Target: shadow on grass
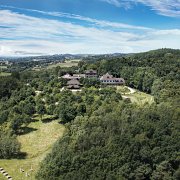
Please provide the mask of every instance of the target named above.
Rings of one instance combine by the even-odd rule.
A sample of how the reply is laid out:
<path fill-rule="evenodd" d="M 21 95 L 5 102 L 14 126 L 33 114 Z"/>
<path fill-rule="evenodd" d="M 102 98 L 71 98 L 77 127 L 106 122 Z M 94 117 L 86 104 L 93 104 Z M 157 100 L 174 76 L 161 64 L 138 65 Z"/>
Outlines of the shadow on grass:
<path fill-rule="evenodd" d="M 0 158 L 2 159 L 0 160 L 7 160 L 20 159 L 26 159 L 27 155 L 27 153 L 25 152 L 16 152 L 18 153 L 13 153 L 15 154 L 11 155 L 11 157 Z"/>
<path fill-rule="evenodd" d="M 37 131 L 38 129 L 30 127 L 22 127 L 21 130 L 22 131 L 17 134 L 20 135 L 24 135 L 30 133 L 34 131 Z"/>
<path fill-rule="evenodd" d="M 53 120 L 57 120 L 59 118 L 56 116 L 51 117 L 43 118 L 42 121 L 44 123 L 49 123 L 53 121 Z"/>
<path fill-rule="evenodd" d="M 61 120 L 61 121 L 58 122 L 59 124 L 64 125 L 68 123 L 66 122 Z"/>
<path fill-rule="evenodd" d="M 26 159 L 27 155 L 27 153 L 25 152 L 20 152 L 17 156 L 16 158 L 19 159 Z"/>
<path fill-rule="evenodd" d="M 31 119 L 31 123 L 34 122 L 38 122 L 40 120 L 33 118 Z"/>

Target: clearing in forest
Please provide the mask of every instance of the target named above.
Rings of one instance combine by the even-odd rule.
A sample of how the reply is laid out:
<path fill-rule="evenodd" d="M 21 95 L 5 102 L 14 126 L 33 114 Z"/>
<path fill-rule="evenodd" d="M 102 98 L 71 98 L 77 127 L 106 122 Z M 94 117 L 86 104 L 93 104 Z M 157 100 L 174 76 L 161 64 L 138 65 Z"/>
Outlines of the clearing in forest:
<path fill-rule="evenodd" d="M 0 72 L 0 76 L 10 76 L 12 74 L 10 73 L 4 72 Z"/>
<path fill-rule="evenodd" d="M 123 98 L 125 99 L 129 98 L 130 99 L 132 103 L 136 103 L 141 106 L 142 106 L 147 103 L 150 104 L 152 104 L 154 101 L 154 97 L 152 95 L 144 93 L 132 88 L 130 88 L 126 86 L 118 86 L 117 89 L 122 95 Z"/>
<path fill-rule="evenodd" d="M 64 126 L 58 123 L 58 119 L 47 123 L 39 121 L 32 122 L 28 127 L 30 132 L 26 134 L 19 136 L 18 135 L 18 139 L 21 143 L 22 147 L 21 146 L 21 151 L 27 153 L 27 155 L 25 159 L 18 159 L 4 160 L 0 160 L 0 167 L 3 167 L 9 174 L 14 180 L 27 180 L 25 179 L 33 180 L 35 179 L 35 175 L 38 169 L 40 163 L 46 155 L 51 149 L 53 144 L 61 137 L 62 137 L 65 130 Z M 25 172 L 20 172 L 21 167 L 24 171 Z M 0 175 L 0 179 L 3 179 L 4 177 Z M 26 175 L 29 174 L 29 176 Z"/>
<path fill-rule="evenodd" d="M 49 69 L 59 66 L 63 68 L 64 67 L 69 67 L 78 66 L 79 61 L 82 61 L 79 59 L 75 59 L 73 60 L 67 60 L 63 63 L 60 62 L 60 63 L 53 64 L 48 66 L 47 68 Z"/>

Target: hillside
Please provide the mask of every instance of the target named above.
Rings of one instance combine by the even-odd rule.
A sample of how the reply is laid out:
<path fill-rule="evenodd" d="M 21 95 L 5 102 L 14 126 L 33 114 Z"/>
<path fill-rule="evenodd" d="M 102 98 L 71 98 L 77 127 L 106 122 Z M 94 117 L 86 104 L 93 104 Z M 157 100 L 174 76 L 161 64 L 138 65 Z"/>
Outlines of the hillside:
<path fill-rule="evenodd" d="M 28 154 L 27 155 L 24 159 L 22 159 L 0 160 L 0 167 L 2 167 L 10 174 L 13 179 L 22 180 L 29 179 L 33 180 L 35 179 L 35 175 L 38 170 L 39 166 L 39 163 L 44 159 L 47 154 L 51 150 L 52 146 L 56 141 L 58 139 L 62 137 L 65 129 L 64 126 L 60 125 L 57 121 L 53 121 L 48 123 L 43 123 L 39 121 L 34 121 L 27 126 L 33 130 L 31 132 L 24 135 L 18 136 L 18 140 L 21 144 L 21 151 Z M 24 172 L 20 172 L 20 168 L 24 170 Z M 28 172 L 28 176 L 26 176 L 27 174 Z"/>
<path fill-rule="evenodd" d="M 101 59 L 93 61 L 84 61 L 79 64 L 80 70 L 92 68 L 96 69 L 100 75 L 108 72 L 116 76 L 124 77 L 128 86 L 137 89 L 132 93 L 126 88 L 120 88 L 116 93 L 112 91 L 104 92 L 105 97 L 100 98 L 101 102 L 95 100 L 92 107 L 86 104 L 88 112 L 83 116 L 77 115 L 73 121 L 68 125 L 68 130 L 64 137 L 58 141 L 51 152 L 41 164 L 41 167 L 36 176 L 38 180 L 59 179 L 127 179 L 131 180 L 150 179 L 154 180 L 171 179 L 179 179 L 180 165 L 179 153 L 180 145 L 178 140 L 179 135 L 179 113 L 178 104 L 180 88 L 179 79 L 179 74 L 180 50 L 163 49 L 134 55 L 124 58 L 113 58 Z M 93 96 L 98 100 L 99 93 L 90 89 L 86 91 L 86 95 Z M 119 98 L 118 92 L 122 93 L 123 101 Z"/>
<path fill-rule="evenodd" d="M 19 172 L 22 167 L 26 172 L 31 169 L 31 164 L 33 169 L 32 174 L 27 179 L 31 177 L 38 180 L 73 179 L 81 180 L 88 179 L 111 179 L 146 180 L 179 179 L 180 164 L 179 155 L 180 144 L 179 143 L 179 111 L 180 87 L 179 80 L 180 50 L 162 49 L 143 53 L 135 54 L 124 57 L 100 57 L 90 60 L 84 60 L 76 62 L 76 66 L 68 66 L 64 67 L 53 65 L 48 68 L 41 68 L 37 71 L 31 70 L 31 63 L 25 62 L 18 64 L 19 72 L 13 71 L 10 76 L 0 77 L 0 167 L 3 167 L 12 177 L 21 179 L 26 178 L 24 173 Z M 118 79 L 125 78 L 126 85 L 117 86 L 108 85 L 101 82 L 99 78 L 95 78 L 84 77 L 79 79 L 79 89 L 68 88 L 68 79 L 63 78 L 67 73 L 71 75 L 79 73 L 83 73 L 91 69 L 96 70 L 98 77 L 108 73 Z M 27 67 L 24 71 L 22 67 Z"/>

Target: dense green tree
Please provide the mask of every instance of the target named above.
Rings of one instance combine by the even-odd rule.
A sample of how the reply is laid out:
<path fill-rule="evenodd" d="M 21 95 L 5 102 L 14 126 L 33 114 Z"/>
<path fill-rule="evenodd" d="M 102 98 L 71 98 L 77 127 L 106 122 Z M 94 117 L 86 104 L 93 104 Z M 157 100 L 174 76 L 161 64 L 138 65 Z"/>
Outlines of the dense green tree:
<path fill-rule="evenodd" d="M 46 68 L 50 60 L 38 62 L 31 61 L 31 57 L 27 62 L 22 60 L 14 61 L 12 66 L 7 68 L 6 72 L 20 72 L 7 77 L 0 77 L 0 131 L 0 158 L 7 158 L 16 157 L 19 152 L 19 145 L 14 134 L 26 133 L 27 127 L 33 117 L 35 110 L 42 117 L 45 113 L 49 114 L 53 118 L 59 116 L 66 127 L 66 132 L 63 138 L 58 141 L 42 163 L 37 175 L 37 179 L 84 179 L 127 179 L 132 180 L 147 179 L 179 179 L 180 175 L 179 145 L 179 134 L 180 130 L 179 121 L 179 112 L 180 88 L 179 83 L 180 77 L 179 73 L 180 51 L 169 49 L 161 49 L 159 50 L 129 55 L 117 56 L 94 56 L 85 58 L 79 62 L 79 67 L 62 68 L 58 67 L 50 69 Z M 132 103 L 130 99 L 122 100 L 121 94 L 117 93 L 116 88 L 103 86 L 95 79 L 80 79 L 81 82 L 84 87 L 81 92 L 75 93 L 67 90 L 62 92 L 61 89 L 66 84 L 66 80 L 58 78 L 67 73 L 84 73 L 84 70 L 95 68 L 100 76 L 108 72 L 117 77 L 123 77 L 126 81 L 126 85 L 148 93 L 154 96 L 155 102 L 150 105 L 147 102 L 144 106 Z M 43 68 L 39 71 L 32 70 L 36 65 Z M 133 98 L 132 94 L 129 98 Z"/>
<path fill-rule="evenodd" d="M 57 107 L 53 104 L 52 104 L 48 106 L 47 109 L 47 114 L 52 115 L 53 115 L 56 108 Z"/>
<path fill-rule="evenodd" d="M 77 114 L 76 108 L 73 106 L 69 104 L 61 103 L 59 106 L 59 116 L 62 122 L 65 123 L 69 122 L 75 119 L 75 118 Z"/>
<path fill-rule="evenodd" d="M 12 77 L 0 77 L 0 98 L 6 97 L 10 97 L 13 90 L 18 89 L 20 86 L 20 84 L 17 79 L 16 79 Z"/>
<path fill-rule="evenodd" d="M 68 127 L 69 129 L 63 139 L 58 142 L 54 147 L 52 153 L 47 156 L 46 160 L 42 163 L 40 171 L 38 172 L 37 179 L 45 179 L 54 178 L 63 179 L 67 178 L 74 179 L 84 179 L 82 178 L 91 179 L 97 178 L 100 179 L 106 179 L 110 178 L 119 179 L 160 179 L 173 179 L 178 176 L 178 170 L 180 162 L 177 158 L 178 152 L 180 145 L 178 139 L 178 128 L 176 127 L 178 118 L 176 115 L 176 108 L 172 108 L 170 104 L 164 103 L 157 105 L 147 105 L 142 108 L 114 100 L 113 99 L 108 103 L 110 104 L 104 103 L 89 116 L 77 117 Z"/>
<path fill-rule="evenodd" d="M 17 141 L 15 136 L 11 136 L 10 134 L 2 132 L 0 132 L 0 157 L 1 159 L 5 159 L 14 158 L 18 156 L 20 152 L 20 143 Z"/>
<path fill-rule="evenodd" d="M 100 81 L 96 78 L 81 78 L 80 81 L 83 85 L 84 86 L 85 86 L 86 88 L 93 87 L 99 88 L 100 86 Z"/>
<path fill-rule="evenodd" d="M 40 116 L 42 122 L 43 115 L 46 113 L 46 109 L 43 102 L 41 102 L 41 101 L 37 103 L 36 111 Z"/>
<path fill-rule="evenodd" d="M 11 75 L 12 77 L 19 80 L 20 78 L 20 73 L 18 72 L 12 72 Z"/>
<path fill-rule="evenodd" d="M 11 120 L 11 127 L 13 131 L 17 134 L 23 132 L 23 127 L 27 127 L 28 125 L 31 121 L 31 120 L 30 116 L 29 116 L 25 114 L 20 114 L 22 115 L 16 114 L 15 113 Z"/>
<path fill-rule="evenodd" d="M 5 111 L 1 111 L 0 114 L 0 124 L 2 124 L 7 121 L 9 113 L 8 110 L 3 110 Z"/>
<path fill-rule="evenodd" d="M 26 115 L 32 116 L 35 112 L 35 108 L 34 104 L 30 103 L 29 103 L 25 104 L 25 106 L 23 108 L 23 113 L 28 114 Z"/>

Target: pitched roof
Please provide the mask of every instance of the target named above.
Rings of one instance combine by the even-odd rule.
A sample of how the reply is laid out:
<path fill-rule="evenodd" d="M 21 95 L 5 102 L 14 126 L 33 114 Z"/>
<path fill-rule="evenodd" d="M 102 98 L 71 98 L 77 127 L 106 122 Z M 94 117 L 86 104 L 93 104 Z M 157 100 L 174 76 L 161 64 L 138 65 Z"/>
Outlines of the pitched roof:
<path fill-rule="evenodd" d="M 79 81 L 75 79 L 71 79 L 71 80 L 67 82 L 67 85 L 80 85 L 80 82 Z"/>
<path fill-rule="evenodd" d="M 92 73 L 96 74 L 98 72 L 96 70 L 90 69 L 91 70 L 86 70 L 85 73 L 88 74 Z"/>
<path fill-rule="evenodd" d="M 78 78 L 85 77 L 85 74 L 73 74 L 74 79 L 75 78 Z"/>
<path fill-rule="evenodd" d="M 107 73 L 101 77 L 100 80 L 105 80 L 108 79 L 106 80 L 110 79 L 114 79 L 112 74 L 111 76 L 109 73 Z"/>
<path fill-rule="evenodd" d="M 116 81 L 123 83 L 125 83 L 125 80 L 122 78 L 116 78 Z"/>
<path fill-rule="evenodd" d="M 105 81 L 115 81 L 116 82 L 125 83 L 125 80 L 122 78 L 117 78 L 113 77 L 114 76 L 109 74 L 109 73 L 107 73 L 101 77 L 100 80 Z"/>
<path fill-rule="evenodd" d="M 62 75 L 62 78 L 69 79 L 72 77 L 71 75 L 67 73 L 67 75 L 66 73 L 63 77 Z"/>

